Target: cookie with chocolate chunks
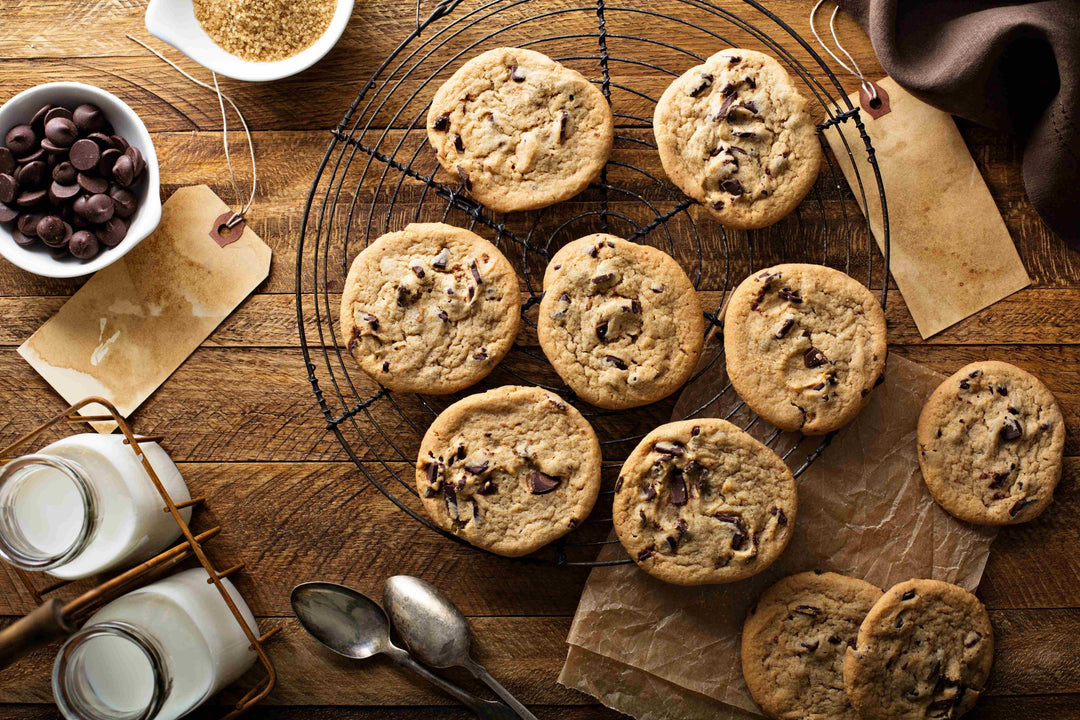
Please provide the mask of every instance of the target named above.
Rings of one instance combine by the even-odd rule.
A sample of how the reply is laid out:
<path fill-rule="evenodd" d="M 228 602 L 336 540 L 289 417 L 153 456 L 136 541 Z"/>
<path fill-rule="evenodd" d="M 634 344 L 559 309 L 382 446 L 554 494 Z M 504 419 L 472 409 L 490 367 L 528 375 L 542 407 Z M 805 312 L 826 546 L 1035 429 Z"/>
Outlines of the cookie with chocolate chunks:
<path fill-rule="evenodd" d="M 689 196 L 699 202 L 725 226 L 739 229 L 760 228 L 776 222 L 794 210 L 814 184 L 823 157 L 814 122 L 806 108 L 806 102 L 781 64 L 764 53 L 742 49 L 726 49 L 712 56 L 703 64 L 690 69 L 668 86 L 655 107 L 653 126 L 663 167 L 669 178 Z"/>
<path fill-rule="evenodd" d="M 867 403 L 872 390 L 884 373 L 887 348 L 885 315 L 876 297 L 864 286 L 841 271 L 813 264 L 783 264 L 757 271 L 741 283 L 731 296 L 724 318 L 724 342 L 727 372 L 735 390 L 754 412 L 780 429 L 814 435 L 829 433 L 849 423 Z"/>
<path fill-rule="evenodd" d="M 769 717 L 778 719 L 797 718 L 801 720 L 860 720 L 846 695 L 843 680 L 843 665 L 846 649 L 855 644 L 859 627 L 869 610 L 882 595 L 882 590 L 865 581 L 833 573 L 804 572 L 784 578 L 765 591 L 745 618 L 741 640 L 741 659 L 743 675 L 753 698 Z"/>
<path fill-rule="evenodd" d="M 440 527 L 478 547 L 506 556 L 521 556 L 534 551 L 574 529 L 590 514 L 600 488 L 601 449 L 591 425 L 575 408 L 556 395 L 539 387 L 504 386 L 465 398 L 449 406 L 432 422 L 421 443 L 416 468 L 416 485 L 426 513 Z"/>
<path fill-rule="evenodd" d="M 946 380 L 931 394 L 921 413 L 917 433 L 918 452 L 923 478 L 934 499 L 949 513 L 966 522 L 991 525 L 1015 524 L 1036 518 L 1050 504 L 1061 475 L 1066 431 L 1060 407 L 1050 390 L 1033 375 L 1013 365 L 998 361 L 983 361 L 966 365 Z"/>
<path fill-rule="evenodd" d="M 352 261 L 341 300 L 341 330 L 348 349 L 365 373 L 390 390 L 439 395 L 463 390 L 489 374 L 511 347 L 519 328 L 521 300 L 517 276 L 511 265 L 493 244 L 469 231 L 441 223 L 412 223 L 401 231 L 383 235 L 368 246 Z"/>
<path fill-rule="evenodd" d="M 487 208 L 501 212 L 542 208 L 578 194 L 598 177 L 610 154 L 613 138 L 613 114 L 602 92 L 579 73 L 536 51 L 504 47 L 489 50 L 463 64 L 436 92 L 427 115 L 427 136 L 443 168 L 450 174 L 450 182 L 460 185 Z"/>
<path fill-rule="evenodd" d="M 763 571 L 783 552 L 793 532 L 797 506 L 796 485 L 790 469 L 772 450 L 730 423 L 715 417 L 668 423 L 648 433 L 624 463 L 617 481 L 613 507 L 613 522 L 622 545 L 642 569 L 661 580 L 682 586 L 733 582 Z"/>
<path fill-rule="evenodd" d="M 988 679 L 993 655 L 993 630 L 986 610 L 977 598 L 962 588 L 942 581 L 913 579 L 891 587 L 873 606 L 860 626 L 856 646 L 846 651 L 843 676 L 849 699 L 862 720 L 941 720 L 958 718 L 974 706 Z"/>
<path fill-rule="evenodd" d="M 602 233 L 577 239 L 560 249 L 548 264 L 544 279 L 545 294 L 540 306 L 537 331 L 542 350 L 557 372 L 579 397 L 592 404 L 611 409 L 635 407 L 659 400 L 678 390 L 691 375 L 701 354 L 704 340 L 704 319 L 693 285 L 676 261 L 661 250 Z"/>

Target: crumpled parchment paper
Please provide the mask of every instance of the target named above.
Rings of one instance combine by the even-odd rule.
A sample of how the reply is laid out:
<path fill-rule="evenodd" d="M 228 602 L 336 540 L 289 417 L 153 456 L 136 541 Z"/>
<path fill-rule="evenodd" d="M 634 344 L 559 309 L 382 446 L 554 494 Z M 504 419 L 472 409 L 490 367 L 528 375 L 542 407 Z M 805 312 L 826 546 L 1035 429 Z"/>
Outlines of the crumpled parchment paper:
<path fill-rule="evenodd" d="M 996 529 L 968 525 L 953 518 L 935 504 L 923 483 L 916 456 L 915 428 L 922 405 L 944 376 L 895 355 L 889 357 L 884 383 L 875 390 L 869 404 L 853 423 L 838 433 L 822 455 L 798 479 L 799 507 L 795 533 L 783 556 L 764 573 L 733 584 L 688 588 L 664 584 L 631 565 L 594 568 L 586 585 L 568 637 L 569 655 L 558 681 L 594 696 L 606 705 L 643 720 L 742 719 L 760 715 L 742 679 L 739 651 L 741 627 L 746 611 L 764 589 L 783 576 L 811 569 L 834 571 L 866 580 L 884 588 L 913 577 L 941 579 L 974 590 L 979 583 Z M 711 388 L 725 384 L 722 360 L 685 391 L 676 410 L 677 417 L 709 400 Z M 604 551 L 614 558 L 624 553 L 617 544 Z M 719 409 L 710 405 L 703 414 L 717 414 Z"/>

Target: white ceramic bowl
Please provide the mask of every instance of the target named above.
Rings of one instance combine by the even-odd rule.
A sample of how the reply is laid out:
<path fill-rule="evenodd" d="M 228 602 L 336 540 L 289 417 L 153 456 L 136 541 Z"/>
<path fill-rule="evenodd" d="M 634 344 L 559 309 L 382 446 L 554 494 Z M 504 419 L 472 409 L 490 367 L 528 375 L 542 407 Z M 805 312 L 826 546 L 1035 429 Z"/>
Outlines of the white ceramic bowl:
<path fill-rule="evenodd" d="M 96 257 L 85 261 L 69 256 L 57 259 L 39 242 L 27 247 L 16 244 L 12 236 L 14 223 L 0 223 L 0 255 L 24 270 L 42 276 L 60 278 L 78 277 L 96 272 L 122 257 L 153 231 L 160 222 L 161 214 L 159 168 L 155 149 L 145 125 L 133 110 L 119 98 L 94 86 L 71 82 L 56 82 L 37 86 L 17 94 L 0 108 L 0 140 L 13 126 L 27 123 L 41 106 L 51 104 L 74 109 L 78 104 L 89 103 L 98 106 L 118 134 L 142 152 L 146 165 L 145 175 L 132 190 L 139 200 L 139 207 L 129 220 L 129 228 L 126 237 L 117 247 L 103 249 Z"/>
<path fill-rule="evenodd" d="M 338 41 L 345 30 L 353 9 L 354 0 L 337 0 L 336 10 L 326 31 L 310 46 L 292 57 L 272 62 L 256 62 L 245 60 L 224 50 L 213 41 L 195 17 L 192 0 L 150 0 L 145 15 L 145 26 L 152 35 L 174 47 L 199 64 L 217 73 L 237 80 L 260 82 L 277 80 L 294 75 L 310 67 L 323 58 Z"/>

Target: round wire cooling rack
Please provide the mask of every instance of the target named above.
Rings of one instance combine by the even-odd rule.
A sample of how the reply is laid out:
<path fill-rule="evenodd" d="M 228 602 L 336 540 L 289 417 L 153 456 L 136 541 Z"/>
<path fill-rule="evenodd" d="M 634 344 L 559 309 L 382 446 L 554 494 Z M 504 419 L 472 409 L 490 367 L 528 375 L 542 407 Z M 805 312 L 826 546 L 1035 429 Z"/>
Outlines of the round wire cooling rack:
<path fill-rule="evenodd" d="M 880 289 L 882 306 L 886 300 L 889 238 L 884 189 L 871 144 L 858 112 L 822 58 L 791 27 L 754 0 L 729 0 L 724 6 L 703 0 L 668 0 L 661 11 L 649 0 L 548 3 L 538 0 L 442 0 L 424 17 L 417 3 L 416 26 L 370 77 L 332 135 L 307 199 L 296 260 L 296 299 L 301 345 L 314 394 L 331 430 L 367 480 L 401 510 L 431 530 L 461 543 L 462 539 L 433 525 L 424 515 L 414 482 L 414 463 L 422 434 L 441 410 L 464 395 L 505 384 L 536 384 L 558 393 L 578 406 L 599 434 L 604 455 L 604 489 L 590 518 L 563 539 L 521 560 L 548 565 L 591 566 L 632 562 L 611 537 L 611 500 L 615 478 L 624 458 L 650 429 L 675 417 L 715 416 L 730 420 L 773 448 L 799 477 L 826 447 L 831 437 L 806 437 L 777 430 L 753 414 L 737 396 L 723 373 L 721 308 L 731 286 L 757 268 L 783 262 L 812 262 L 834 266 Z M 438 397 L 392 393 L 367 377 L 349 357 L 337 325 L 339 297 L 350 262 L 370 241 L 417 221 L 438 221 L 465 227 L 487 237 L 516 265 L 528 295 L 523 305 L 522 331 L 513 349 L 486 380 L 462 394 Z M 542 273 L 548 259 L 566 242 L 593 232 L 607 232 L 661 248 L 680 261 L 703 295 L 708 335 L 703 362 L 679 396 L 630 411 L 604 411 L 578 402 L 540 352 L 534 336 Z M 531 47 L 579 71 L 600 87 L 611 104 L 616 123 L 614 150 L 598 181 L 578 197 L 538 211 L 492 214 L 469 197 L 460 180 L 442 171 L 426 141 L 426 114 L 432 93 L 467 59 L 498 46 Z M 651 120 L 656 99 L 673 79 L 725 46 L 762 49 L 780 60 L 813 101 L 826 160 L 816 186 L 790 217 L 768 228 L 749 232 L 725 230 L 665 179 L 652 137 Z M 865 147 L 873 177 L 862 177 L 847 138 L 835 133 L 845 152 L 836 157 L 822 135 L 828 128 L 852 124 Z M 867 208 L 867 193 L 876 193 L 883 211 L 883 251 L 880 255 L 857 202 Z M 853 167 L 859 199 L 846 189 L 839 162 Z"/>

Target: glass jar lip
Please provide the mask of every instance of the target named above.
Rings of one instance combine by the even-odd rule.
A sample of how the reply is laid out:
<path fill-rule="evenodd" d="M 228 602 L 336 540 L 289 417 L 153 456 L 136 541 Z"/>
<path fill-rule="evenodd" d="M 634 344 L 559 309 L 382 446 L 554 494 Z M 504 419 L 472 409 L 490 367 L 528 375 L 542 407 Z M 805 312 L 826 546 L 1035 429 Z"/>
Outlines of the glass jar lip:
<path fill-rule="evenodd" d="M 152 720 L 160 711 L 171 688 L 171 681 L 163 655 L 155 642 L 137 627 L 121 621 L 108 621 L 86 627 L 73 635 L 65 642 L 58 653 L 53 666 L 52 681 L 53 693 L 58 707 L 66 718 L 76 718 L 80 720 L 115 720 L 121 717 L 125 720 Z M 129 642 L 141 652 L 150 664 L 154 679 L 150 702 L 140 712 L 123 715 L 99 715 L 76 700 L 79 706 L 74 706 L 68 688 L 69 681 L 67 675 L 71 661 L 79 647 L 101 637 L 119 638 Z"/>
<path fill-rule="evenodd" d="M 26 544 L 21 544 L 13 538 L 7 527 L 9 520 L 7 512 L 0 511 L 0 556 L 9 563 L 26 570 L 43 571 L 59 567 L 70 561 L 82 552 L 95 528 L 97 517 L 97 503 L 94 489 L 85 473 L 78 464 L 58 456 L 46 454 L 32 454 L 19 457 L 5 464 L 0 470 L 0 499 L 9 484 L 20 477 L 19 471 L 35 466 L 48 466 L 60 472 L 73 484 L 84 504 L 83 521 L 76 536 L 68 547 L 56 553 L 37 551 Z"/>

